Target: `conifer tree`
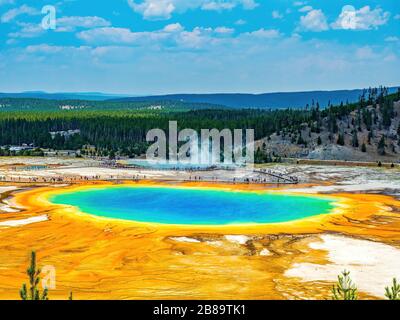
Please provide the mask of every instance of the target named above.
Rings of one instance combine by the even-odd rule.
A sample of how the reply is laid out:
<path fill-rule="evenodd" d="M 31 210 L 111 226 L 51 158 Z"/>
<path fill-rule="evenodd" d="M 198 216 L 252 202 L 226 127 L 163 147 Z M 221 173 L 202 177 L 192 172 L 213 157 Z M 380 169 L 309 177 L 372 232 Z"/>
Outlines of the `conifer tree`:
<path fill-rule="evenodd" d="M 300 134 L 298 138 L 297 143 L 299 145 L 306 144 L 306 143 L 303 138 L 301 134 Z"/>
<path fill-rule="evenodd" d="M 344 136 L 343 134 L 340 134 L 338 135 L 337 144 L 343 146 L 345 145 Z"/>
<path fill-rule="evenodd" d="M 37 268 L 36 261 L 36 254 L 33 250 L 31 253 L 30 267 L 27 270 L 27 274 L 29 278 L 29 289 L 25 283 L 20 290 L 20 295 L 22 300 L 48 300 L 48 290 L 45 288 L 41 294 L 38 287 L 40 282 L 40 276 L 41 270 Z"/>
<path fill-rule="evenodd" d="M 361 147 L 361 151 L 364 153 L 367 152 L 366 146 L 364 142 Z"/>
<path fill-rule="evenodd" d="M 353 133 L 352 141 L 352 145 L 354 148 L 358 148 L 359 146 L 358 136 L 356 130 L 354 130 Z"/>
<path fill-rule="evenodd" d="M 378 153 L 383 156 L 384 155 L 386 154 L 385 148 L 386 146 L 385 140 L 385 136 L 383 135 L 380 140 L 378 144 L 377 150 L 378 148 Z"/>
<path fill-rule="evenodd" d="M 400 284 L 398 283 L 396 278 L 394 278 L 392 284 L 391 288 L 387 287 L 385 289 L 385 296 L 390 300 L 400 300 Z"/>
<path fill-rule="evenodd" d="M 338 276 L 338 280 L 337 284 L 333 286 L 332 291 L 332 295 L 333 300 L 358 300 L 358 291 L 355 285 L 351 279 L 350 276 L 350 272 L 345 270 L 344 270 L 341 275 Z"/>
<path fill-rule="evenodd" d="M 371 144 L 371 141 L 373 137 L 373 131 L 371 128 L 371 130 L 368 134 L 368 144 Z"/>

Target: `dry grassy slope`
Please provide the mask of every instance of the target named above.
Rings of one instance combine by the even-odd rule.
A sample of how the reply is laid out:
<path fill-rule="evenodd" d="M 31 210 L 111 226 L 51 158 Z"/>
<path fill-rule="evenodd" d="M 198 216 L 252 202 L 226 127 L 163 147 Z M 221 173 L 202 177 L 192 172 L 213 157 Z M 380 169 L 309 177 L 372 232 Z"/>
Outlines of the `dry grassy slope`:
<path fill-rule="evenodd" d="M 374 134 L 370 144 L 368 144 L 368 131 L 364 123 L 362 126 L 362 131 L 357 133 L 360 147 L 355 149 L 352 145 L 352 127 L 349 123 L 351 124 L 352 120 L 356 121 L 356 112 L 343 119 L 338 121 L 339 131 L 344 133 L 345 146 L 341 146 L 337 144 L 338 134 L 334 135 L 332 140 L 329 139 L 329 133 L 327 125 L 327 119 L 323 119 L 323 123 L 320 134 L 312 133 L 307 124 L 304 124 L 302 132 L 303 139 L 307 142 L 307 146 L 298 144 L 292 142 L 292 137 L 288 135 L 284 137 L 276 134 L 272 135 L 270 141 L 264 139 L 257 142 L 256 147 L 264 148 L 265 152 L 272 153 L 284 157 L 304 158 L 326 160 L 378 161 L 400 162 L 400 138 L 397 134 L 397 130 L 400 124 L 400 101 L 395 102 L 395 111 L 396 115 L 389 129 L 380 128 L 379 124 L 382 120 L 382 116 L 377 106 L 378 121 L 377 124 L 372 126 Z M 383 156 L 378 153 L 377 146 L 383 134 L 386 138 L 386 155 Z M 367 152 L 361 152 L 361 143 L 365 143 Z M 317 141 L 320 135 L 323 145 L 318 145 Z M 370 106 L 367 108 L 371 109 L 374 107 Z"/>

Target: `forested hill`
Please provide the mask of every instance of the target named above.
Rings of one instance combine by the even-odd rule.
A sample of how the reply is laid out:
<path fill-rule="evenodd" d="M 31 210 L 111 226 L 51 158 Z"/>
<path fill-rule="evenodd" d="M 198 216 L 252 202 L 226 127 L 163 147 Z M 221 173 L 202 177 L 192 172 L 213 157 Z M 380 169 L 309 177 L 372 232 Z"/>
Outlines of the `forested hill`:
<path fill-rule="evenodd" d="M 127 102 L 140 101 L 158 101 L 162 100 L 177 101 L 189 103 L 207 103 L 226 106 L 233 108 L 268 108 L 272 109 L 291 108 L 302 108 L 317 103 L 324 107 L 330 105 L 338 105 L 341 103 L 353 103 L 358 101 L 360 97 L 365 94 L 367 90 L 356 89 L 356 90 L 319 91 L 301 92 L 276 93 L 254 94 L 178 94 L 155 96 L 138 97 L 114 99 L 112 101 L 123 101 Z M 388 88 L 388 94 L 397 92 L 397 87 Z"/>
<path fill-rule="evenodd" d="M 194 103 L 174 101 L 133 102 L 117 101 L 100 101 L 78 100 L 58 100 L 29 98 L 0 98 L 0 112 L 37 111 L 49 112 L 64 111 L 119 111 L 146 111 L 144 110 L 161 112 L 176 111 L 200 110 L 205 109 L 223 109 L 228 107 L 217 105 L 213 105 L 205 103 Z"/>
<path fill-rule="evenodd" d="M 287 125 L 281 127 L 273 134 L 264 139 L 260 146 L 258 157 L 268 161 L 272 158 L 277 157 L 303 158 L 324 160 L 381 161 L 400 163 L 400 90 L 395 94 L 388 95 L 385 87 L 382 91 L 378 89 L 372 89 L 368 94 L 361 97 L 359 102 L 355 104 L 334 106 L 321 110 L 318 104 L 310 109 L 306 120 L 299 126 Z"/>
<path fill-rule="evenodd" d="M 296 158 L 306 158 L 374 161 L 378 159 L 396 162 L 400 162 L 400 91 L 390 95 L 388 88 L 376 88 L 365 91 L 357 103 L 342 103 L 322 108 L 318 102 L 302 109 L 228 109 L 213 105 L 176 102 L 155 103 L 141 102 L 115 102 L 57 101 L 26 99 L 0 99 L 0 155 L 12 155 L 12 146 L 28 145 L 37 148 L 59 150 L 81 150 L 97 156 L 140 156 L 147 150 L 146 134 L 150 129 L 159 128 L 168 131 L 169 121 L 177 121 L 179 129 L 192 128 L 198 132 L 202 129 L 255 129 L 255 137 L 258 141 L 257 161 L 272 161 L 285 157 Z M 92 146 L 88 152 L 84 150 L 87 145 Z"/>

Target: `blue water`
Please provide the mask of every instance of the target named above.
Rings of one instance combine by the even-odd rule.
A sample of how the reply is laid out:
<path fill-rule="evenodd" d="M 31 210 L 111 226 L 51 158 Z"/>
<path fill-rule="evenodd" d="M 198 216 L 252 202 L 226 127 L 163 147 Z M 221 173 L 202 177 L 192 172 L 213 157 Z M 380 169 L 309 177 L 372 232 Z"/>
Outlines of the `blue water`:
<path fill-rule="evenodd" d="M 132 187 L 123 186 L 119 187 L 93 188 L 80 191 L 69 192 L 56 195 L 50 198 L 51 203 L 70 205 L 78 208 L 83 212 L 98 216 L 143 222 L 149 222 L 167 224 L 198 225 L 217 225 L 255 223 L 275 223 L 295 220 L 316 215 L 329 213 L 334 206 L 333 201 L 316 197 L 247 192 L 239 192 L 219 190 L 186 188 L 160 187 Z"/>

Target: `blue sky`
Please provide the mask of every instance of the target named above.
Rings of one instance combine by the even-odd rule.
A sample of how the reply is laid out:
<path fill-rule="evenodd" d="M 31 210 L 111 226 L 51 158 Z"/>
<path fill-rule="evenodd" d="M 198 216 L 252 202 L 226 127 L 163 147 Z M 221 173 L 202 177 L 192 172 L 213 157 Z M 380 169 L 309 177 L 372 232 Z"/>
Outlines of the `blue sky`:
<path fill-rule="evenodd" d="M 70 0 L 51 1 L 47 0 L 0 0 L 0 92 L 13 92 L 39 90 L 54 92 L 102 92 L 132 94 L 194 93 L 217 92 L 260 92 L 347 89 L 381 85 L 400 85 L 400 4 L 398 0 L 377 1 L 373 0 L 298 1 L 278 0 L 114 0 L 110 1 Z M 42 21 L 47 15 L 41 9 L 47 5 L 54 6 L 56 15 L 55 29 L 43 29 Z"/>

